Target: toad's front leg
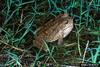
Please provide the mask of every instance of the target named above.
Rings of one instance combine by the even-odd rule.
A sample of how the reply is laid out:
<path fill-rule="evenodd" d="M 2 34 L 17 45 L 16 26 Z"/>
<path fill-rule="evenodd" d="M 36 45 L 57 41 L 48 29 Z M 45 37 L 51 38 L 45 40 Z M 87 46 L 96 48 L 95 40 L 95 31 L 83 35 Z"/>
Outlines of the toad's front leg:
<path fill-rule="evenodd" d="M 58 37 L 59 35 L 58 40 L 58 45 L 64 44 L 63 43 L 63 39 L 64 35 L 63 31 L 60 31 Z"/>

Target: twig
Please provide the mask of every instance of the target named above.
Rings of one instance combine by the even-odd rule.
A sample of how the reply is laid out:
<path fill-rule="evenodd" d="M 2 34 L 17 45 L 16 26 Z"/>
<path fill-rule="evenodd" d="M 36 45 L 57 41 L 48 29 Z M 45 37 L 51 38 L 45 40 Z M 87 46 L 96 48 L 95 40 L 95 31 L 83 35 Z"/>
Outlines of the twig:
<path fill-rule="evenodd" d="M 20 48 L 15 47 L 11 45 L 10 45 L 7 43 L 1 40 L 0 41 L 1 43 L 5 44 L 5 45 L 10 47 L 14 49 L 22 52 L 24 51 L 26 51 Z"/>

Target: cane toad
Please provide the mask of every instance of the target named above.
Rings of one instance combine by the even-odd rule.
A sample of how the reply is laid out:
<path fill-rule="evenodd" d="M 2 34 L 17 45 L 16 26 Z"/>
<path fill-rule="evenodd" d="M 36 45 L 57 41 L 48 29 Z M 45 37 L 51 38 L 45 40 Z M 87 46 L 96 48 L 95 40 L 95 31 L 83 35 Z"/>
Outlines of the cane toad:
<path fill-rule="evenodd" d="M 61 14 L 57 16 L 53 19 L 52 19 L 46 23 L 42 26 L 39 27 L 37 33 L 36 32 L 37 36 L 35 37 L 35 41 L 34 39 L 33 42 L 34 46 L 35 46 L 40 49 L 44 44 L 44 41 L 48 42 L 52 42 L 57 40 L 60 41 L 70 33 L 73 27 L 73 19 L 70 17 L 69 16 L 67 13 L 63 13 L 65 14 Z M 46 50 L 45 46 L 44 48 L 43 46 L 43 50 Z"/>

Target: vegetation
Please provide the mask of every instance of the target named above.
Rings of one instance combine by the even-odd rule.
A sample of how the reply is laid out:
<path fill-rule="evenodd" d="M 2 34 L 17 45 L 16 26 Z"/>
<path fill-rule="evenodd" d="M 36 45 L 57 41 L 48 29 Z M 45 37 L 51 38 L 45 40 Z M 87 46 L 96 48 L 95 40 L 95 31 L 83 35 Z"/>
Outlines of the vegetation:
<path fill-rule="evenodd" d="M 72 64 L 77 63 L 75 64 L 82 63 L 100 63 L 100 0 L 0 0 L 0 67 L 16 67 L 14 66 L 21 67 L 34 67 L 36 66 L 41 67 L 45 67 L 49 66 L 58 67 L 64 65 Z M 41 25 L 45 23 L 49 20 L 53 18 L 54 16 L 66 12 L 72 17 L 73 17 L 74 24 L 74 28 L 70 34 L 64 40 L 64 45 L 59 46 L 57 43 L 45 43 L 45 44 L 48 49 L 48 51 L 46 52 L 40 50 L 34 47 L 33 46 L 32 41 L 33 41 L 36 34 L 36 29 Z"/>

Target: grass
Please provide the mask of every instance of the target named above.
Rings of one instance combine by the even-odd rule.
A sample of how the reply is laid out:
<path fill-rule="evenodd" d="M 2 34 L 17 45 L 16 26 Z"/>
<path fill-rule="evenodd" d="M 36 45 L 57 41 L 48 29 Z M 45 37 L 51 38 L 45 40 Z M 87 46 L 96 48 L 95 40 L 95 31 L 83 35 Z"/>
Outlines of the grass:
<path fill-rule="evenodd" d="M 0 58 L 1 58 L 0 62 L 0 66 L 8 66 L 12 67 L 16 66 L 21 67 L 30 67 L 28 66 L 32 67 L 39 66 L 43 67 L 50 66 L 62 66 L 63 64 L 68 65 L 68 64 L 81 63 L 100 63 L 100 15 L 99 17 L 100 13 L 100 1 L 98 0 L 86 0 L 88 1 L 82 0 L 40 0 L 2 0 L 4 1 L 0 1 L 0 42 Z M 33 41 L 36 34 L 36 30 L 39 26 L 43 24 L 49 20 L 54 16 L 57 17 L 55 16 L 64 12 L 66 12 L 72 17 L 73 17 L 74 24 L 74 28 L 70 34 L 64 39 L 64 45 L 62 45 L 60 46 L 54 43 L 45 43 L 46 46 L 48 50 L 47 52 L 44 52 L 34 47 L 33 46 L 32 41 Z"/>

